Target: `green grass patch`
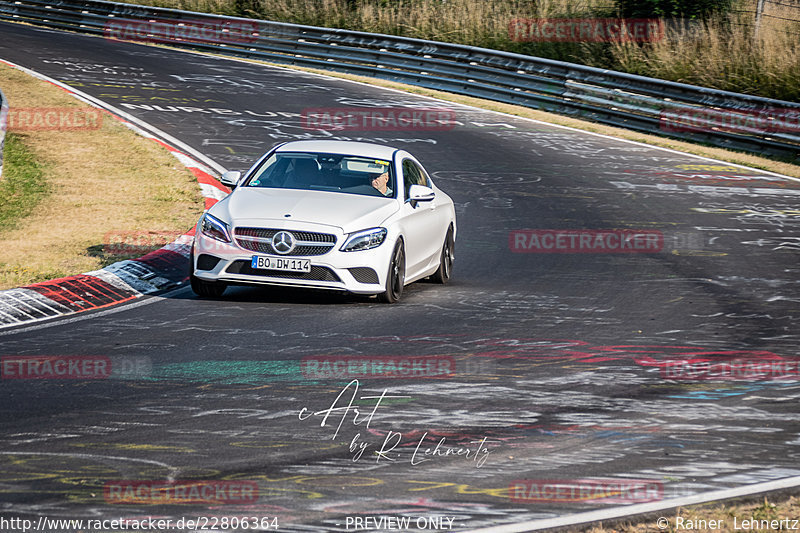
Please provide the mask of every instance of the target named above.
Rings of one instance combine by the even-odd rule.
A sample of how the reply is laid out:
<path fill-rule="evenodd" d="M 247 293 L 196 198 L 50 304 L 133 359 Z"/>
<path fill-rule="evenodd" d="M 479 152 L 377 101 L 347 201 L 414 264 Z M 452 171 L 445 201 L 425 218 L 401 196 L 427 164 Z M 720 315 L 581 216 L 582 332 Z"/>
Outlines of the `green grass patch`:
<path fill-rule="evenodd" d="M 45 164 L 38 159 L 30 148 L 26 145 L 24 136 L 18 134 L 10 133 L 5 137 L 3 168 L 0 183 L 0 234 L 18 228 L 25 218 L 32 214 L 34 210 L 52 190 L 45 179 Z"/>

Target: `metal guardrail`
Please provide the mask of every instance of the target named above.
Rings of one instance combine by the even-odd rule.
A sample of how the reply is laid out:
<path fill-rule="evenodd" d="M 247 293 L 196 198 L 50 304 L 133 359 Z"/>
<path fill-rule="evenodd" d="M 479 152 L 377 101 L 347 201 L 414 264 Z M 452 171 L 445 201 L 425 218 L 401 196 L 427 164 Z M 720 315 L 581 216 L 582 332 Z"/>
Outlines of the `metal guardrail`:
<path fill-rule="evenodd" d="M 127 34 L 120 28 L 157 28 L 159 23 L 179 33 L 191 27 L 212 26 L 218 30 L 216 38 L 190 41 L 173 37 L 161 40 L 170 45 L 264 60 L 280 64 L 297 65 L 357 74 L 539 109 L 648 133 L 800 161 L 800 104 L 690 85 L 568 63 L 476 47 L 386 35 L 273 22 L 95 0 L 36 0 L 0 1 L 0 20 L 10 20 L 107 36 Z M 136 40 L 160 40 L 152 34 L 139 36 Z"/>
<path fill-rule="evenodd" d="M 0 176 L 2 176 L 3 164 L 3 160 L 5 136 L 7 128 L 7 117 L 9 109 L 8 101 L 1 89 L 0 92 Z"/>

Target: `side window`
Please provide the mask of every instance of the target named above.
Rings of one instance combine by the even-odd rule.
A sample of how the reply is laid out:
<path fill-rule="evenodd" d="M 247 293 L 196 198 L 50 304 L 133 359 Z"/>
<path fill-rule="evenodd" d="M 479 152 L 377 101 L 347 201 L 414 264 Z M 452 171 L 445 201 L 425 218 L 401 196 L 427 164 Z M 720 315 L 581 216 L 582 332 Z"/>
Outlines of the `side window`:
<path fill-rule="evenodd" d="M 408 199 L 410 186 L 415 184 L 427 186 L 428 182 L 424 172 L 419 166 L 409 159 L 404 159 L 402 166 L 404 181 L 405 199 Z"/>

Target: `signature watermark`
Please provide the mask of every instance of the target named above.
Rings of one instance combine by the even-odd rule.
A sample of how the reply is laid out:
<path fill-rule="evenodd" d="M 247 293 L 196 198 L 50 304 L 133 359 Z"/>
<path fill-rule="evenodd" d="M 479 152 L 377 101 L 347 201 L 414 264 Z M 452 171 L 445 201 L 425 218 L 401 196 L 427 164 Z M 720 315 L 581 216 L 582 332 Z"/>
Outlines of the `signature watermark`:
<path fill-rule="evenodd" d="M 424 432 L 416 442 L 410 446 L 404 441 L 402 432 L 389 430 L 385 433 L 383 441 L 379 446 L 362 439 L 361 432 L 355 434 L 351 440 L 349 446 L 353 462 L 359 461 L 369 449 L 377 464 L 383 461 L 396 462 L 408 454 L 407 451 L 413 448 L 408 459 L 413 467 L 438 457 L 459 457 L 474 463 L 479 468 L 484 465 L 490 453 L 487 437 L 473 441 L 466 445 L 449 446 L 446 437 L 442 437 L 435 446 L 424 446 L 429 432 Z M 335 428 L 331 440 L 336 440 L 346 421 L 355 426 L 363 427 L 371 436 L 371 425 L 376 413 L 384 400 L 394 401 L 409 398 L 408 396 L 388 395 L 385 388 L 379 396 L 358 396 L 359 380 L 354 378 L 338 394 L 328 408 L 312 412 L 306 407 L 302 408 L 298 414 L 298 419 L 304 421 L 313 417 L 321 418 L 320 427 L 328 426 L 330 418 L 334 415 L 340 415 L 338 422 L 333 421 Z M 362 411 L 365 402 L 374 403 L 370 412 Z M 349 393 L 349 398 L 344 397 Z M 354 405 L 358 399 L 358 405 Z"/>

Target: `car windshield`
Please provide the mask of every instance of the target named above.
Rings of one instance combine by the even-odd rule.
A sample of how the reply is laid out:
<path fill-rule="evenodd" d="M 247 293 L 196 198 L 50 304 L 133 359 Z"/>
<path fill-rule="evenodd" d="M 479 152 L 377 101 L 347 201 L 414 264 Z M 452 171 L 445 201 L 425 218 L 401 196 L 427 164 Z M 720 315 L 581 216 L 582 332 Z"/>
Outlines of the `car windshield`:
<path fill-rule="evenodd" d="M 394 173 L 390 161 L 358 156 L 324 153 L 292 153 L 287 152 L 272 154 L 257 170 L 245 185 L 246 187 L 277 188 L 339 192 L 352 194 L 393 198 L 396 196 Z"/>

